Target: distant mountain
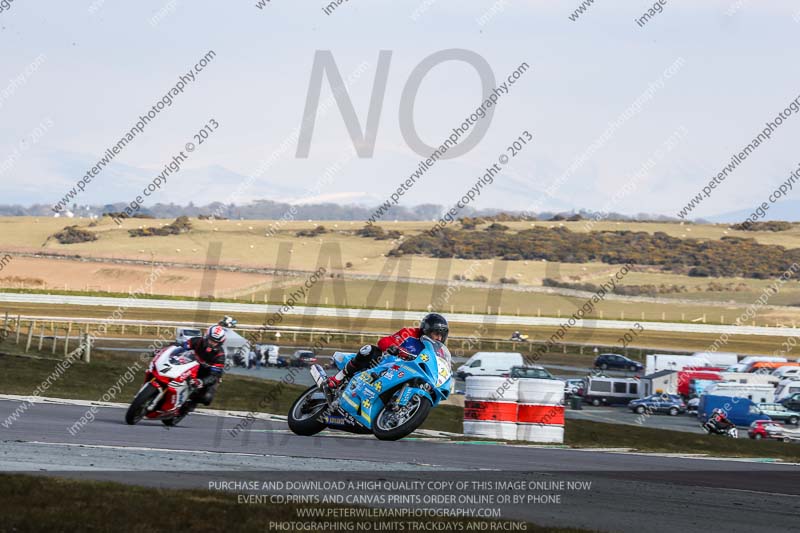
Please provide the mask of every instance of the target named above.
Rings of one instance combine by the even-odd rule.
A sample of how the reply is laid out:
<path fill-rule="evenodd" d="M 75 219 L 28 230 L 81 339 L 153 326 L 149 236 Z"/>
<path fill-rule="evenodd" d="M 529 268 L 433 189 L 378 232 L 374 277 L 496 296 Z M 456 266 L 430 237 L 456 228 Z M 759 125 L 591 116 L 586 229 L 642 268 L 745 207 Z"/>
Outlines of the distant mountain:
<path fill-rule="evenodd" d="M 759 219 L 760 221 L 769 220 L 773 221 L 778 220 L 793 222 L 800 221 L 800 200 L 784 200 L 774 204 L 768 203 L 769 207 L 764 218 Z M 706 220 L 719 223 L 736 223 L 744 221 L 753 213 L 752 209 L 746 209 L 705 217 Z"/>
<path fill-rule="evenodd" d="M 375 214 L 378 206 L 333 203 L 295 204 L 264 199 L 241 205 L 215 202 L 196 206 L 191 200 L 187 204 L 159 203 L 149 207 L 142 207 L 140 213 L 160 218 L 174 218 L 180 216 L 194 217 L 213 214 L 230 219 L 254 219 L 333 220 L 367 220 Z M 432 221 L 440 218 L 445 208 L 435 204 L 423 204 L 409 207 L 401 206 L 391 206 L 376 223 L 397 220 L 410 221 Z M 36 204 L 29 206 L 0 204 L 0 216 L 54 216 L 50 204 Z M 124 211 L 127 204 L 122 201 L 103 205 L 72 205 L 68 211 L 75 216 L 98 216 L 104 213 Z M 678 221 L 670 217 L 642 213 L 632 216 L 616 213 L 602 214 L 601 220 L 624 221 Z M 584 219 L 594 218 L 595 212 L 582 210 L 578 211 L 544 211 L 535 215 L 536 220 L 549 220 L 556 216 L 559 221 L 572 216 L 579 215 Z M 479 210 L 464 208 L 457 217 L 485 217 L 501 215 L 520 216 L 520 212 L 491 208 Z M 219 170 L 214 174 L 220 178 Z"/>

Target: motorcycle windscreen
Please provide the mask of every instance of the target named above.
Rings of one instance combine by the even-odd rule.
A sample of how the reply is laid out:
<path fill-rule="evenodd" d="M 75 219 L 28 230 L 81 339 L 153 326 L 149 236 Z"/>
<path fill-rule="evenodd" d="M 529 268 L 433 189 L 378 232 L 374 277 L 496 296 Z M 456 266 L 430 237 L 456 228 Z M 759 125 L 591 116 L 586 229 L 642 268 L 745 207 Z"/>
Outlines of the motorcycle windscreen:
<path fill-rule="evenodd" d="M 441 387 L 452 377 L 452 370 L 451 363 L 452 357 L 448 348 L 442 343 L 426 336 L 421 339 L 428 351 L 435 354 L 436 366 L 436 388 Z"/>

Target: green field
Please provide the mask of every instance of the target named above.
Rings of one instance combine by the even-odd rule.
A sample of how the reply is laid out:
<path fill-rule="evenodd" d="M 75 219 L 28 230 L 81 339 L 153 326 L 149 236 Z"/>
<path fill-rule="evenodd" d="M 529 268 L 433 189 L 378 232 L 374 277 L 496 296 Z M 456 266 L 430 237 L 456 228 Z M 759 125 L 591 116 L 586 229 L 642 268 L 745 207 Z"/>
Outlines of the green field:
<path fill-rule="evenodd" d="M 315 285 L 300 303 L 335 306 L 424 310 L 431 304 L 443 312 L 501 313 L 534 316 L 569 316 L 586 299 L 554 293 L 526 292 L 513 289 L 527 286 L 540 287 L 545 276 L 570 283 L 602 283 L 619 268 L 599 263 L 574 264 L 525 261 L 438 259 L 412 255 L 399 259 L 385 256 L 397 243 L 353 235 L 362 223 L 349 221 L 322 222 L 330 231 L 316 238 L 295 237 L 297 230 L 314 228 L 316 221 L 288 222 L 275 236 L 264 236 L 272 221 L 192 221 L 194 228 L 190 233 L 165 237 L 130 238 L 127 229 L 143 226 L 168 224 L 170 220 L 127 219 L 121 227 L 103 218 L 96 227 L 88 228 L 89 220 L 22 217 L 0 217 L 0 228 L 5 235 L 3 248 L 13 255 L 14 251 L 56 253 L 96 257 L 108 261 L 126 259 L 171 261 L 204 264 L 210 244 L 221 243 L 221 264 L 235 267 L 282 268 L 309 271 L 323 265 L 331 275 Z M 589 315 L 595 318 L 680 321 L 732 324 L 772 281 L 736 278 L 693 278 L 643 266 L 627 275 L 621 285 L 685 285 L 688 292 L 658 294 L 658 300 L 635 301 L 607 298 Z M 74 283 L 50 282 L 47 268 L 41 273 L 15 272 L 13 260 L 0 278 L 0 286 L 19 288 L 28 280 L 28 287 L 53 291 L 68 285 L 70 292 L 90 286 L 102 291 L 104 284 L 128 288 L 143 274 L 123 265 L 105 266 L 101 263 L 82 263 L 86 280 L 74 279 Z M 755 239 L 759 242 L 795 247 L 800 246 L 800 225 L 783 232 L 736 232 L 723 225 L 598 222 L 594 230 L 662 231 L 674 236 L 716 239 L 729 234 Z M 245 302 L 283 302 L 305 282 L 305 276 L 248 275 L 230 283 L 231 272 L 215 272 L 208 279 L 218 279 L 225 288 L 213 291 L 220 297 Z M 762 308 L 750 324 L 767 325 L 800 323 L 800 284 L 792 281 L 770 298 L 769 304 L 784 307 Z M 48 237 L 69 222 L 99 233 L 99 241 L 62 246 Z M 185 270 L 167 273 L 156 294 L 192 296 L 200 292 L 200 287 L 168 283 L 168 279 L 186 280 Z M 483 276 L 495 284 L 501 277 L 517 280 L 518 285 L 496 288 L 449 285 L 454 275 Z M 428 229 L 428 222 L 389 222 L 383 226 L 411 235 Z M 548 226 L 562 225 L 574 231 L 585 231 L 585 222 L 544 223 L 510 222 L 511 229 L 524 229 L 533 224 Z M 59 272 L 65 261 L 38 259 L 52 264 L 51 272 Z M 356 278 L 360 276 L 381 276 L 382 281 Z M 428 281 L 398 281 L 398 276 Z M 731 289 L 717 291 L 711 282 Z"/>

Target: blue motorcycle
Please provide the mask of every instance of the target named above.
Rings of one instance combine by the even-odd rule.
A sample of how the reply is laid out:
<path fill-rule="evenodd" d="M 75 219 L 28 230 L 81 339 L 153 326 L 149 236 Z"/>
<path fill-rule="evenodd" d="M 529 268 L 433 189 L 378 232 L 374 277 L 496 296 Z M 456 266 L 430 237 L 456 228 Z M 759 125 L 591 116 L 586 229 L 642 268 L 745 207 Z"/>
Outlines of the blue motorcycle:
<path fill-rule="evenodd" d="M 317 385 L 308 389 L 295 401 L 288 414 L 288 426 L 297 435 L 310 436 L 329 428 L 355 433 L 373 434 L 380 440 L 398 440 L 412 433 L 425 421 L 431 409 L 450 395 L 453 383 L 450 352 L 444 344 L 425 336 L 420 339 L 409 338 L 402 344 L 398 356 L 385 355 L 378 365 L 357 373 L 335 391 L 328 389 L 326 371 L 319 365 L 314 365 L 310 371 Z M 333 355 L 336 368 L 342 369 L 356 354 L 337 352 Z"/>

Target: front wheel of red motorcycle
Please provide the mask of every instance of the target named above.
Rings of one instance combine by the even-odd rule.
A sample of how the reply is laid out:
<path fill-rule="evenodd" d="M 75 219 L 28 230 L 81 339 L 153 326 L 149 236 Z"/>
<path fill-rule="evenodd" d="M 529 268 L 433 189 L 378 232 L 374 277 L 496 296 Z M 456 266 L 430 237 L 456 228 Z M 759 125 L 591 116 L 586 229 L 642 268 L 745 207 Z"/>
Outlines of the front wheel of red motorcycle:
<path fill-rule="evenodd" d="M 147 407 L 150 403 L 159 393 L 159 389 L 151 383 L 147 383 L 139 392 L 134 399 L 126 412 L 125 419 L 126 423 L 130 425 L 135 425 L 145 416 Z"/>

